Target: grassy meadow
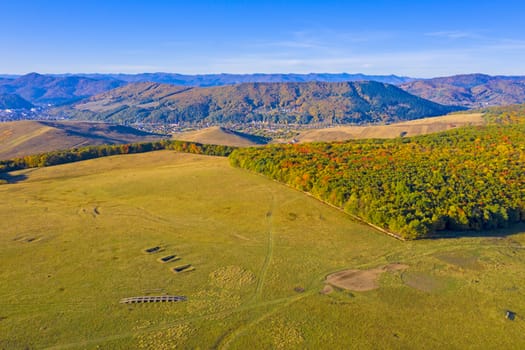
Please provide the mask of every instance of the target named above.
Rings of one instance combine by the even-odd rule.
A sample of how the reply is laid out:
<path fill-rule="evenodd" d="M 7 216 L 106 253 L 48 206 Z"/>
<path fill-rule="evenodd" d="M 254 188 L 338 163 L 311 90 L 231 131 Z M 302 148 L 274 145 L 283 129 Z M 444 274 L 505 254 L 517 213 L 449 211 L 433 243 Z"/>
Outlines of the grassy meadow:
<path fill-rule="evenodd" d="M 226 158 L 161 151 L 149 153 L 108 157 L 52 167 L 25 170 L 10 174 L 13 183 L 0 186 L 0 349 L 211 349 L 295 349 L 390 348 L 397 349 L 448 348 L 518 349 L 525 347 L 525 248 L 525 226 L 489 236 L 401 242 L 353 221 L 343 213 L 301 193 L 257 175 L 230 167 Z M 325 276 L 339 270 L 376 268 L 392 263 L 407 264 L 408 269 L 382 273 L 378 289 L 361 292 L 325 288 Z M 119 304 L 120 298 L 163 294 L 187 296 L 186 302 L 155 304 Z M 196 270 L 175 274 L 169 268 L 190 263 Z M 181 260 L 162 264 L 156 259 L 175 253 Z M 159 246 L 165 250 L 155 254 L 145 254 L 144 249 Z M 504 318 L 507 309 L 517 313 L 513 321 Z"/>
<path fill-rule="evenodd" d="M 482 113 L 454 113 L 445 115 L 412 120 L 384 125 L 356 126 L 349 126 L 347 125 L 328 128 L 303 130 L 295 139 L 300 142 L 320 142 L 343 141 L 353 139 L 387 138 L 408 137 L 446 131 L 460 127 L 472 125 L 482 125 L 486 124 Z"/>

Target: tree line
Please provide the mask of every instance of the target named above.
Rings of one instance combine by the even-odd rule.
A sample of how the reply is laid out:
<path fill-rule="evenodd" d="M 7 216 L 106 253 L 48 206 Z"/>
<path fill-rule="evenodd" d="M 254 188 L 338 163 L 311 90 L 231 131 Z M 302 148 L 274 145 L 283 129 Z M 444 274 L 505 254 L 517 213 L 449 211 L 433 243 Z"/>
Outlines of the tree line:
<path fill-rule="evenodd" d="M 257 172 L 311 194 L 369 222 L 397 233 L 407 239 L 429 237 L 445 230 L 481 230 L 505 227 L 513 223 L 525 221 L 525 180 L 523 172 L 525 168 L 525 126 L 516 124 L 456 129 L 443 133 L 389 140 L 354 140 L 345 142 L 277 145 L 255 148 L 236 149 L 230 156 L 231 165 Z"/>
<path fill-rule="evenodd" d="M 48 152 L 0 161 L 0 173 L 30 168 L 50 166 L 103 157 L 107 156 L 138 153 L 142 153 L 159 150 L 172 150 L 180 152 L 218 156 L 228 156 L 234 149 L 234 147 L 221 145 L 199 144 L 201 143 L 173 140 L 163 140 L 159 141 L 113 145 L 103 145 L 91 146 Z"/>

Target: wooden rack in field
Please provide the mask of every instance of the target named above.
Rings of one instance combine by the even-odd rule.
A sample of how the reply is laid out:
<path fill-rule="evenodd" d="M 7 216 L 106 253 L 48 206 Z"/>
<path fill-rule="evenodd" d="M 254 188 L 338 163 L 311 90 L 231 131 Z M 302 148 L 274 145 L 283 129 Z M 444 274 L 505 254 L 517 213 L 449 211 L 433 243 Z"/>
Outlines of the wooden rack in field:
<path fill-rule="evenodd" d="M 167 302 L 174 302 L 185 301 L 188 299 L 184 296 L 175 296 L 165 295 L 163 296 L 145 296 L 131 297 L 125 298 L 120 300 L 120 303 L 130 304 L 135 303 L 144 303 Z"/>

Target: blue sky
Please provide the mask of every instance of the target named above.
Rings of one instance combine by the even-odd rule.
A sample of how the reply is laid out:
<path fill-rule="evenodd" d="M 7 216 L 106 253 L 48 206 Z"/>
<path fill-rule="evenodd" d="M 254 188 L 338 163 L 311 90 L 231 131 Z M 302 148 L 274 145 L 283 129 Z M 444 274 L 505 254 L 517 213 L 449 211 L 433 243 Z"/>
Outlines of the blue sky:
<path fill-rule="evenodd" d="M 0 0 L 0 74 L 21 74 L 35 71 L 43 73 L 107 73 L 172 72 L 194 74 L 203 73 L 279 73 L 340 72 L 374 74 L 393 74 L 420 77 L 429 77 L 478 72 L 490 74 L 525 75 L 525 1 L 492 0 L 462 1 L 435 0 L 315 1 L 242 1 L 152 0 L 146 1 L 122 0 L 48 1 Z"/>

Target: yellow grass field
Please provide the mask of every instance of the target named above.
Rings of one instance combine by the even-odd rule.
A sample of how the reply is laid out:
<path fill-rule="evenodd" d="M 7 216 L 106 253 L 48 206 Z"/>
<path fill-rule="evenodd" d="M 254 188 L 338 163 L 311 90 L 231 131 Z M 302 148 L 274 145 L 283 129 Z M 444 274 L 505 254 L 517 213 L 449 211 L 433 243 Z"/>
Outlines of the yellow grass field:
<path fill-rule="evenodd" d="M 386 125 L 362 126 L 340 126 L 331 128 L 306 130 L 300 133 L 295 139 L 300 142 L 341 141 L 352 139 L 379 138 L 394 138 L 402 136 L 413 136 L 444 131 L 459 127 L 470 125 L 483 125 L 484 121 L 482 117 L 482 113 L 473 113 L 465 114 L 453 114 L 437 117 L 426 118 Z"/>
<path fill-rule="evenodd" d="M 420 349 L 519 349 L 525 347 L 525 286 L 525 227 L 486 236 L 401 242 L 351 220 L 347 215 L 299 192 L 255 174 L 231 167 L 224 158 L 161 151 L 141 154 L 116 156 L 57 166 L 10 173 L 10 184 L 0 185 L 0 331 L 0 349 L 242 349 L 253 348 L 280 349 L 346 349 L 357 348 Z M 404 266 L 375 274 L 377 288 L 363 292 L 326 286 L 326 277 L 341 270 L 378 270 L 387 266 Z M 122 304 L 118 301 L 129 296 L 184 295 L 188 301 L 144 304 Z M 195 270 L 174 274 L 171 268 L 190 264 Z M 160 263 L 157 259 L 171 255 L 181 258 L 173 262 Z M 505 318 L 507 309 L 517 313 L 512 321 Z M 160 247 L 160 252 L 146 253 L 144 249 Z"/>

